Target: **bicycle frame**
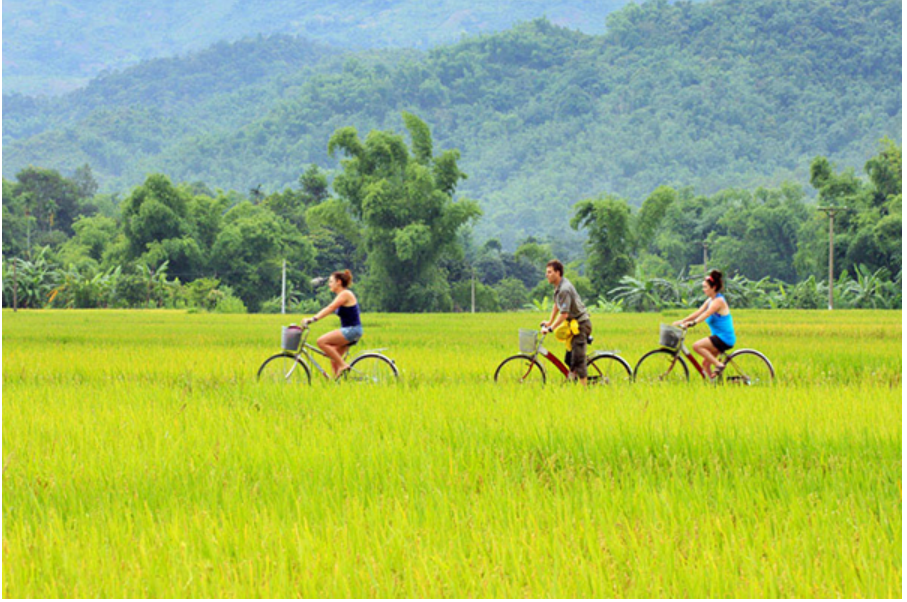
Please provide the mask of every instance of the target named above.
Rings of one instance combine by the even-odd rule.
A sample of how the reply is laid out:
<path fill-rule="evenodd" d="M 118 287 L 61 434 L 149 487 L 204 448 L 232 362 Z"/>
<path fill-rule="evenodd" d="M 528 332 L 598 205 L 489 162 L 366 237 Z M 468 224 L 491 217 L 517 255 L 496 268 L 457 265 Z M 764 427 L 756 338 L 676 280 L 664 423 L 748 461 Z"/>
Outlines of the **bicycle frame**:
<path fill-rule="evenodd" d="M 682 353 L 704 380 L 709 380 L 709 376 L 702 365 L 697 360 L 691 351 L 685 346 L 685 340 L 688 328 L 684 327 L 680 345 L 674 353 L 675 363 L 677 357 Z M 728 355 L 724 352 L 718 352 L 717 359 L 723 363 L 725 363 Z M 675 366 L 673 361 L 669 372 Z"/>
<path fill-rule="evenodd" d="M 547 333 L 540 335 L 535 353 L 531 356 L 534 361 L 539 356 L 545 357 L 550 362 L 566 377 L 569 375 L 569 368 L 549 350 L 542 345 L 544 339 L 547 335 Z"/>
<path fill-rule="evenodd" d="M 536 350 L 531 356 L 534 361 L 539 356 L 544 357 L 558 369 L 565 378 L 569 377 L 570 371 L 569 367 L 564 364 L 555 354 L 543 346 L 543 342 L 548 333 L 543 333 L 539 338 Z M 598 351 L 587 357 L 587 363 L 600 355 L 604 355 L 607 353 Z M 530 368 L 531 371 L 531 363 Z"/>
<path fill-rule="evenodd" d="M 300 348 L 295 352 L 289 352 L 297 358 L 301 356 L 305 357 L 309 365 L 315 368 L 320 372 L 322 376 L 329 380 L 333 378 L 315 359 L 312 354 L 313 353 L 329 359 L 326 353 L 306 341 L 310 331 L 308 325 L 304 329 L 304 335 L 300 342 Z M 387 348 L 377 348 L 379 349 L 366 350 L 358 353 L 356 357 L 368 353 L 382 351 Z M 350 352 L 352 345 L 348 345 L 346 351 L 342 357 L 346 361 L 350 356 Z M 286 376 L 291 375 L 298 365 L 294 362 L 293 366 Z"/>

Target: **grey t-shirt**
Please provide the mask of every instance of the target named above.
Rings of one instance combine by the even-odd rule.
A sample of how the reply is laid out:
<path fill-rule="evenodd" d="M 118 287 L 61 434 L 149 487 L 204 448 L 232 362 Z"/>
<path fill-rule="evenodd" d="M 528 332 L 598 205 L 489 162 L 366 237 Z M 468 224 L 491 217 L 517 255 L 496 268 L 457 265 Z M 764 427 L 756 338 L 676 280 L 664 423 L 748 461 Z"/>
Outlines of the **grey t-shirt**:
<path fill-rule="evenodd" d="M 560 284 L 556 287 L 554 295 L 554 301 L 561 313 L 566 314 L 569 319 L 574 319 L 579 321 L 588 320 L 589 316 L 586 309 L 575 288 L 566 278 L 562 278 Z"/>

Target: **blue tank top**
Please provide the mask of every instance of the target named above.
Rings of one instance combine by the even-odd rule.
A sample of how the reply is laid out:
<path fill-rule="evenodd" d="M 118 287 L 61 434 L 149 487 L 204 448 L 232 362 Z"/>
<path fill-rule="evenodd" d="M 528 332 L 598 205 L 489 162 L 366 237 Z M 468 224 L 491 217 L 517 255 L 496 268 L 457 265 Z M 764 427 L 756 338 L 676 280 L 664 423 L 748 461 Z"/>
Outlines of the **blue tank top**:
<path fill-rule="evenodd" d="M 334 312 L 339 316 L 341 323 L 341 327 L 349 327 L 361 325 L 359 303 L 349 307 L 341 306 Z"/>
<path fill-rule="evenodd" d="M 736 338 L 731 313 L 725 316 L 721 316 L 716 312 L 708 317 L 705 321 L 711 331 L 712 335 L 716 336 L 722 341 L 730 347 L 734 346 L 736 342 Z M 724 295 L 719 293 L 715 297 L 725 299 Z"/>

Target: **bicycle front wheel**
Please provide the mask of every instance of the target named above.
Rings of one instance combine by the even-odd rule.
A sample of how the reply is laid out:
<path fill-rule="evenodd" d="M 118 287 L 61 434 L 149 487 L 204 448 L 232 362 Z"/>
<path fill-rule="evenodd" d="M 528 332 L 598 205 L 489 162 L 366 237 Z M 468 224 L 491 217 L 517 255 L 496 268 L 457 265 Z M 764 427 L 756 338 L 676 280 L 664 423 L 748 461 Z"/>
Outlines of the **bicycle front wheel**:
<path fill-rule="evenodd" d="M 311 377 L 309 368 L 298 356 L 288 353 L 281 353 L 268 358 L 259 369 L 257 377 L 260 382 L 273 383 L 307 384 L 311 384 Z"/>
<path fill-rule="evenodd" d="M 366 354 L 358 357 L 350 364 L 350 368 L 345 374 L 345 380 L 352 382 L 357 382 L 371 384 L 379 384 L 396 382 L 398 375 L 398 371 L 393 361 L 383 355 L 377 354 Z"/>
<path fill-rule="evenodd" d="M 632 376 L 630 367 L 625 360 L 616 355 L 610 354 L 602 354 L 595 357 L 587 365 L 588 381 L 589 385 L 598 385 L 603 386 L 620 383 L 626 383 L 630 381 Z"/>
<path fill-rule="evenodd" d="M 504 360 L 497 368 L 494 375 L 494 382 L 499 383 L 536 384 L 544 384 L 546 381 L 545 373 L 541 365 L 529 355 L 520 354 L 511 357 Z"/>
<path fill-rule="evenodd" d="M 725 368 L 720 376 L 724 383 L 748 386 L 765 386 L 772 383 L 775 375 L 773 366 L 766 356 L 755 350 L 745 349 L 730 354 L 725 363 Z"/>
<path fill-rule="evenodd" d="M 633 381 L 643 383 L 656 383 L 689 382 L 689 369 L 681 356 L 664 349 L 658 349 L 649 352 L 640 359 L 633 372 Z"/>

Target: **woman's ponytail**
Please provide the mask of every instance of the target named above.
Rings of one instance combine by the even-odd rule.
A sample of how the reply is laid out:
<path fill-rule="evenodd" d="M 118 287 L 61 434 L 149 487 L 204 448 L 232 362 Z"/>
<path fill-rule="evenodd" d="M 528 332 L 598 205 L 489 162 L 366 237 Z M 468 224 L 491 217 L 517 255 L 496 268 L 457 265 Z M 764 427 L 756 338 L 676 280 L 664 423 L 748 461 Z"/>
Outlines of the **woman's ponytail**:
<path fill-rule="evenodd" d="M 344 288 L 348 288 L 352 284 L 353 278 L 352 274 L 349 269 L 342 271 L 337 271 L 332 274 L 336 281 L 338 281 L 342 284 Z"/>
<path fill-rule="evenodd" d="M 721 271 L 717 270 L 712 270 L 707 278 L 707 280 L 717 293 L 718 292 L 722 291 L 724 287 L 723 275 Z"/>

